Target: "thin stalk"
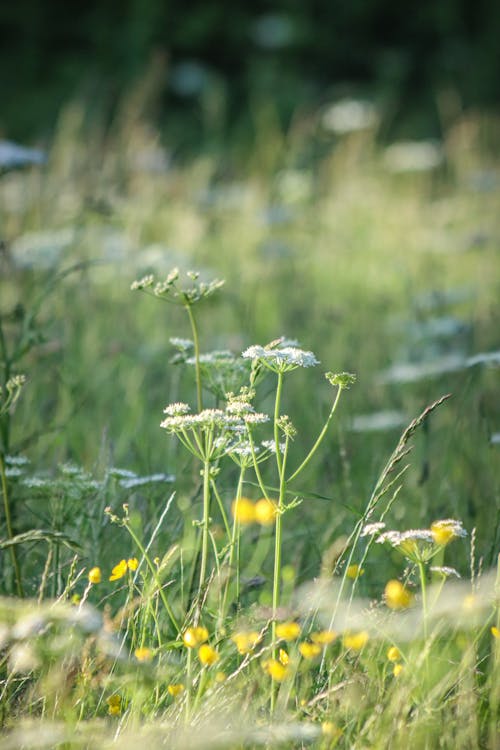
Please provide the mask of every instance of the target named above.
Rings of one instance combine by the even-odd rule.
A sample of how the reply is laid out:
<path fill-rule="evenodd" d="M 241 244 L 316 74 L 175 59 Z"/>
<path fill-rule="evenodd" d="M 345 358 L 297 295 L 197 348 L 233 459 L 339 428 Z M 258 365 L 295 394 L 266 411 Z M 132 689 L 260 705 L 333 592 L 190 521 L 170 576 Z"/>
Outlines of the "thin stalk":
<path fill-rule="evenodd" d="M 262 479 L 262 477 L 258 463 L 257 456 L 255 452 L 255 447 L 251 430 L 248 429 L 247 433 L 248 435 L 251 451 L 254 469 L 258 482 L 260 488 L 265 498 L 269 499 L 266 487 Z"/>
<path fill-rule="evenodd" d="M 282 464 L 279 446 L 279 430 L 278 423 L 280 415 L 280 407 L 283 379 L 283 373 L 279 372 L 278 377 L 277 387 L 275 400 L 274 421 L 274 436 L 276 455 L 276 460 L 278 469 L 278 473 L 281 480 L 282 468 Z"/>
<path fill-rule="evenodd" d="M 195 318 L 191 309 L 191 305 L 186 303 L 185 308 L 188 314 L 193 337 L 195 360 L 195 377 L 196 381 L 197 403 L 198 410 L 200 413 L 203 409 L 202 390 L 200 363 L 200 355 L 198 331 Z"/>
<path fill-rule="evenodd" d="M 275 660 L 277 656 L 276 625 L 276 618 L 280 600 L 281 558 L 282 560 L 282 516 L 287 485 L 285 474 L 289 442 L 288 436 L 286 439 L 284 452 L 280 470 L 280 487 L 275 527 L 275 550 L 273 584 L 272 611 L 272 624 L 271 628 L 272 648 L 272 659 Z M 273 680 L 271 683 L 271 713 L 275 712 L 276 692 Z"/>
<path fill-rule="evenodd" d="M 228 565 L 228 578 L 226 583 L 222 606 L 222 618 L 224 619 L 226 615 L 226 609 L 228 593 L 235 556 L 236 556 L 235 600 L 237 604 L 239 600 L 240 576 L 240 525 L 237 518 L 236 512 L 234 515 L 231 535 Z M 245 468 L 241 467 L 236 494 L 236 503 L 238 503 L 242 496 Z"/>
<path fill-rule="evenodd" d="M 287 481 L 290 482 L 297 477 L 308 464 L 318 449 L 326 433 L 337 407 L 343 389 L 339 385 L 337 392 L 336 397 L 326 421 L 314 444 L 306 457 L 293 474 L 289 477 Z"/>
<path fill-rule="evenodd" d="M 201 597 L 201 592 L 206 576 L 207 561 L 208 557 L 209 525 L 210 499 L 210 465 L 208 461 L 204 461 L 203 478 L 203 510 L 202 533 L 202 543 L 199 586 L 198 596 Z"/>
<path fill-rule="evenodd" d="M 3 453 L 0 452 L 0 474 L 6 524 L 7 534 L 9 540 L 13 540 L 14 536 L 13 531 L 11 509 L 8 493 L 5 462 Z M 17 556 L 15 544 L 10 544 L 10 552 L 16 585 L 17 595 L 22 598 L 24 595 L 20 568 Z"/>
<path fill-rule="evenodd" d="M 427 620 L 428 618 L 427 595 L 427 585 L 426 580 L 425 567 L 422 561 L 419 561 L 417 564 L 419 571 L 421 589 L 422 603 L 423 626 L 424 640 L 426 643 L 428 635 L 428 624 Z"/>

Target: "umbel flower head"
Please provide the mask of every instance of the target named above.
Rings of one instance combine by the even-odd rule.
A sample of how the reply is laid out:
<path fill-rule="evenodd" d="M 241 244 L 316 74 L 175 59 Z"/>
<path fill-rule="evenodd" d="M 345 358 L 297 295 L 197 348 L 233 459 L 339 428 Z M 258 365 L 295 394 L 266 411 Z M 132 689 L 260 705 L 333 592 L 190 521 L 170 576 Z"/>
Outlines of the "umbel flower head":
<path fill-rule="evenodd" d="M 362 531 L 361 536 L 374 536 L 376 543 L 387 543 L 398 550 L 408 559 L 415 563 L 427 562 L 435 556 L 442 548 L 455 538 L 465 537 L 467 533 L 461 522 L 453 519 L 434 521 L 429 529 L 412 529 L 401 532 L 396 530 L 382 531 L 386 525 L 382 523 L 374 523 L 366 525 Z"/>
<path fill-rule="evenodd" d="M 199 272 L 189 271 L 186 274 L 188 281 L 187 285 L 180 285 L 180 273 L 178 268 L 174 268 L 163 281 L 156 282 L 153 275 L 148 275 L 132 283 L 131 288 L 134 291 L 138 290 L 148 292 L 153 295 L 184 306 L 190 306 L 201 300 L 211 296 L 224 285 L 225 281 L 216 279 L 209 282 L 199 281 Z"/>
<path fill-rule="evenodd" d="M 255 345 L 249 347 L 242 353 L 242 357 L 251 359 L 261 364 L 268 369 L 277 373 L 282 373 L 294 370 L 299 367 L 309 367 L 317 365 L 319 362 L 311 351 L 305 351 L 295 345 L 284 345 L 288 343 L 282 337 L 265 346 Z"/>

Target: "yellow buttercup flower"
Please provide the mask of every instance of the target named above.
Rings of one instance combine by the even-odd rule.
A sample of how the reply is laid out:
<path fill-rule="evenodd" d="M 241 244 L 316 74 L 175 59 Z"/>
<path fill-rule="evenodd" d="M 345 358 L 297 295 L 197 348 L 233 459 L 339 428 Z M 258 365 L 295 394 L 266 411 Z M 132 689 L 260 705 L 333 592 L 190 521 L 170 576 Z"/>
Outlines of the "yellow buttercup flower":
<path fill-rule="evenodd" d="M 263 662 L 262 667 L 267 674 L 276 682 L 282 682 L 286 677 L 288 673 L 288 668 L 276 660 L 271 659 Z"/>
<path fill-rule="evenodd" d="M 102 579 L 102 575 L 100 567 L 95 566 L 91 569 L 88 574 L 88 579 L 91 584 L 98 584 L 100 583 Z"/>
<path fill-rule="evenodd" d="M 402 664 L 398 663 L 394 665 L 393 669 L 393 673 L 394 677 L 398 677 L 403 671 L 404 670 L 404 666 Z"/>
<path fill-rule="evenodd" d="M 128 560 L 122 559 L 112 570 L 112 572 L 109 578 L 110 581 L 114 581 L 124 577 L 128 570 L 134 571 L 137 570 L 139 564 L 137 558 L 129 558 Z"/>
<path fill-rule="evenodd" d="M 352 564 L 347 567 L 346 572 L 346 576 L 351 579 L 356 579 L 363 575 L 365 571 L 360 566 L 356 564 Z"/>
<path fill-rule="evenodd" d="M 395 662 L 400 660 L 401 658 L 401 654 L 398 648 L 394 646 L 393 646 L 388 649 L 387 654 L 387 659 L 392 662 Z"/>
<path fill-rule="evenodd" d="M 222 671 L 217 671 L 214 678 L 215 682 L 220 684 L 226 681 L 227 677 L 226 673 Z"/>
<path fill-rule="evenodd" d="M 342 735 L 342 731 L 334 722 L 326 721 L 321 724 L 322 734 L 325 736 L 331 738 L 338 738 Z"/>
<path fill-rule="evenodd" d="M 384 592 L 385 602 L 389 608 L 396 610 L 408 608 L 413 603 L 414 597 L 413 595 L 399 580 L 393 579 L 386 584 Z"/>
<path fill-rule="evenodd" d="M 231 636 L 231 640 L 235 643 L 239 653 L 243 655 L 250 653 L 257 645 L 260 639 L 260 634 L 256 631 L 242 631 L 236 633 Z"/>
<path fill-rule="evenodd" d="M 168 693 L 173 697 L 175 698 L 179 696 L 185 689 L 184 685 L 181 683 L 176 683 L 172 684 L 169 684 L 167 688 Z"/>
<path fill-rule="evenodd" d="M 321 654 L 321 646 L 317 644 L 305 641 L 299 644 L 298 649 L 303 658 L 307 660 L 311 660 L 315 658 Z"/>
<path fill-rule="evenodd" d="M 183 637 L 183 642 L 186 647 L 190 648 L 194 648 L 198 646 L 208 639 L 208 632 L 206 628 L 202 626 L 198 626 L 196 627 L 190 627 L 184 632 Z"/>
<path fill-rule="evenodd" d="M 369 639 L 369 635 L 367 631 L 361 631 L 356 633 L 346 633 L 343 638 L 343 644 L 345 648 L 351 650 L 356 651 L 360 651 L 364 648 L 367 643 Z"/>
<path fill-rule="evenodd" d="M 289 654 L 284 649 L 280 649 L 279 652 L 278 657 L 279 661 L 283 666 L 287 666 L 289 663 Z"/>
<path fill-rule="evenodd" d="M 277 507 L 272 501 L 266 498 L 259 499 L 254 507 L 255 519 L 259 524 L 264 526 L 273 524 L 276 518 L 277 512 Z"/>
<path fill-rule="evenodd" d="M 220 656 L 216 650 L 210 645 L 205 643 L 206 644 L 201 645 L 198 652 L 198 657 L 203 666 L 211 666 L 220 660 Z"/>
<path fill-rule="evenodd" d="M 294 641 L 299 637 L 301 632 L 301 628 L 299 624 L 295 622 L 287 622 L 276 625 L 276 636 L 280 639 L 287 641 Z"/>
<path fill-rule="evenodd" d="M 437 520 L 431 524 L 430 530 L 435 543 L 442 546 L 446 545 L 455 538 L 466 536 L 467 533 L 460 522 L 453 519 Z"/>
<path fill-rule="evenodd" d="M 121 713 L 121 709 L 122 699 L 120 695 L 115 694 L 108 697 L 106 701 L 108 705 L 108 715 L 118 715 Z"/>
<path fill-rule="evenodd" d="M 491 627 L 491 632 L 494 638 L 496 639 L 500 639 L 500 630 L 498 627 L 494 626 Z"/>
<path fill-rule="evenodd" d="M 112 572 L 109 578 L 110 581 L 114 581 L 120 579 L 126 574 L 128 569 L 127 562 L 125 559 L 122 559 L 117 565 L 113 567 Z"/>
<path fill-rule="evenodd" d="M 134 655 L 136 659 L 140 662 L 148 662 L 153 658 L 153 654 L 152 650 L 146 647 L 139 647 L 134 651 Z"/>
<path fill-rule="evenodd" d="M 247 498 L 242 497 L 232 502 L 232 513 L 234 518 L 242 525 L 247 525 L 255 522 L 256 519 L 255 506 L 253 502 Z"/>
<path fill-rule="evenodd" d="M 321 631 L 315 632 L 309 636 L 312 642 L 321 646 L 326 646 L 331 644 L 338 636 L 336 632 L 329 630 L 325 630 Z"/>

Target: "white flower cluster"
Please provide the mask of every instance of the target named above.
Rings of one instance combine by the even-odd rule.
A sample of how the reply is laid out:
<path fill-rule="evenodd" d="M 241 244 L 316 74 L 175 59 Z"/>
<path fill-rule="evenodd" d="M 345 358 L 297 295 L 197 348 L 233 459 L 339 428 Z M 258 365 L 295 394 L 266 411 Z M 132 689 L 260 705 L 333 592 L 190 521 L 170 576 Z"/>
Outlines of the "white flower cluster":
<path fill-rule="evenodd" d="M 270 369 L 277 372 L 283 372 L 292 370 L 298 367 L 311 367 L 320 363 L 311 351 L 307 351 L 295 346 L 278 346 L 273 348 L 254 345 L 247 348 L 242 354 L 243 358 L 248 358 L 254 360 L 258 360 Z"/>
<path fill-rule="evenodd" d="M 422 541 L 432 543 L 433 541 L 433 536 L 431 530 L 416 529 L 408 530 L 402 532 L 396 531 L 388 531 L 380 534 L 376 540 L 376 543 L 388 543 L 395 547 L 401 546 L 404 542 L 413 541 Z"/>

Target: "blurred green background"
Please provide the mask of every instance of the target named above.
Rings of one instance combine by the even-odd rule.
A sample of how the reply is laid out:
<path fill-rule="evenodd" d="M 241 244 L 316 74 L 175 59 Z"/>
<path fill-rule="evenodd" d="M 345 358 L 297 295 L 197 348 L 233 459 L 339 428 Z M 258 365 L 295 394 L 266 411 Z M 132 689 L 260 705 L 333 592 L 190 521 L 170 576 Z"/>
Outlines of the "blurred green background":
<path fill-rule="evenodd" d="M 70 98 L 83 97 L 106 118 L 111 118 L 122 95 L 153 66 L 157 74 L 156 110 L 164 125 L 172 129 L 179 140 L 191 144 L 200 134 L 195 122 L 203 117 L 204 102 L 211 91 L 217 91 L 217 103 L 211 102 L 211 108 L 222 107 L 219 124 L 222 137 L 247 123 L 257 102 L 271 96 L 283 121 L 289 121 L 299 106 L 317 106 L 326 98 L 343 92 L 370 93 L 384 105 L 386 135 L 422 137 L 442 133 L 444 119 L 454 115 L 457 109 L 498 105 L 500 10 L 495 0 L 481 0 L 473 3 L 462 0 L 424 1 L 411 6 L 392 0 L 367 0 L 299 3 L 289 0 L 280 3 L 158 0 L 118 2 L 74 1 L 69 5 L 61 0 L 21 0 L 16 3 L 3 3 L 0 12 L 0 87 L 2 99 L 0 129 L 21 138 L 51 131 L 58 108 Z"/>
<path fill-rule="evenodd" d="M 28 382 L 13 414 L 9 453 L 30 457 L 31 467 L 11 476 L 16 530 L 63 527 L 81 541 L 89 563 L 127 555 L 114 549 L 118 531 L 107 527 L 101 509 L 127 499 L 148 536 L 163 506 L 165 486 L 124 491 L 103 481 L 109 465 L 143 474 L 162 472 L 176 475 L 176 518 L 169 527 L 163 549 L 189 531 L 198 511 L 197 489 L 187 458 L 159 427 L 165 404 L 178 400 L 194 402 L 193 371 L 174 362 L 169 337 L 191 335 L 181 311 L 130 291 L 131 282 L 149 271 L 163 278 L 173 266 L 200 269 L 204 278 L 225 277 L 226 288 L 200 311 L 202 349 L 242 349 L 283 335 L 297 339 L 321 359 L 321 368 L 289 376 L 283 402 L 300 433 L 293 450 L 303 456 L 328 409 L 330 394 L 324 370 L 357 372 L 359 382 L 345 395 L 324 449 L 296 489 L 306 497 L 287 529 L 286 557 L 307 579 L 318 573 L 323 555 L 353 526 L 404 427 L 431 402 L 448 392 L 452 395 L 417 435 L 405 486 L 388 520 L 395 528 L 426 527 L 437 517 L 459 517 L 474 536 L 475 566 L 493 563 L 500 543 L 499 259 L 500 139 L 497 106 L 499 5 L 495 3 L 425 2 L 411 8 L 388 2 L 247 4 L 150 2 L 65 4 L 21 1 L 1 9 L 0 68 L 3 136 L 44 146 L 45 163 L 0 173 L 0 314 L 9 352 L 24 342 L 13 371 L 27 373 Z M 42 500 L 24 481 L 27 472 L 56 477 L 58 463 L 73 461 L 104 483 L 72 495 L 63 488 Z M 229 505 L 235 490 L 230 473 L 222 490 Z M 450 558 L 464 574 L 469 561 L 450 550 Z M 272 408 L 263 388 L 263 408 Z"/>

